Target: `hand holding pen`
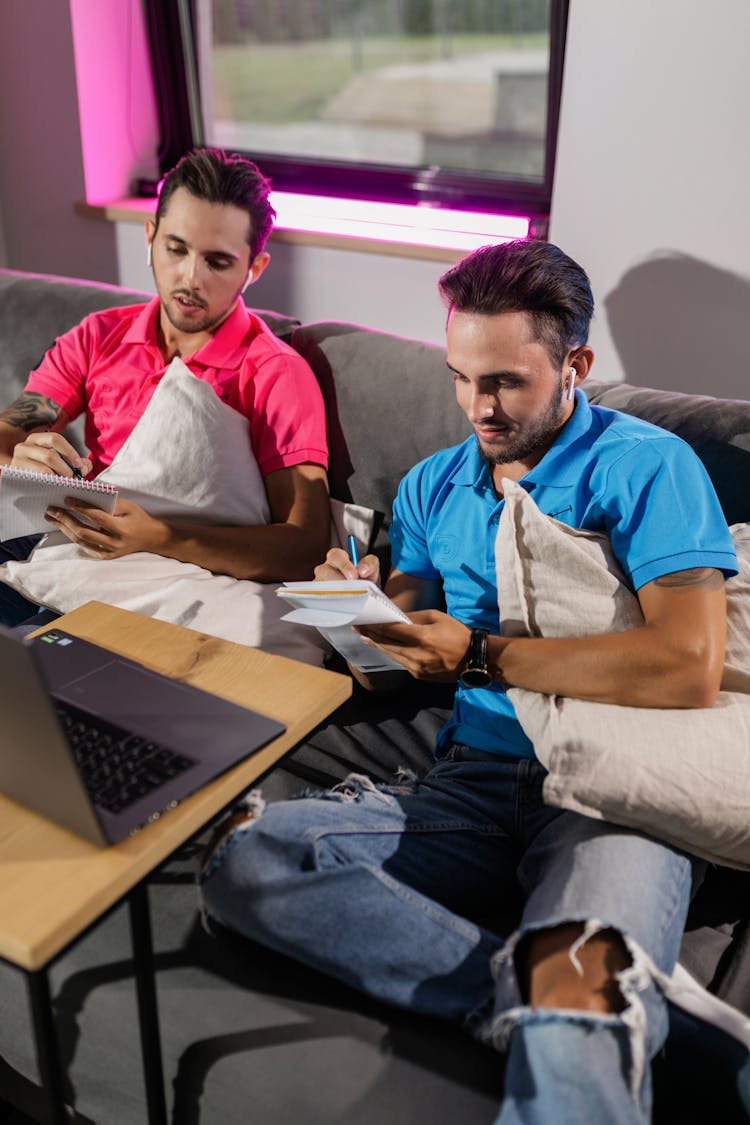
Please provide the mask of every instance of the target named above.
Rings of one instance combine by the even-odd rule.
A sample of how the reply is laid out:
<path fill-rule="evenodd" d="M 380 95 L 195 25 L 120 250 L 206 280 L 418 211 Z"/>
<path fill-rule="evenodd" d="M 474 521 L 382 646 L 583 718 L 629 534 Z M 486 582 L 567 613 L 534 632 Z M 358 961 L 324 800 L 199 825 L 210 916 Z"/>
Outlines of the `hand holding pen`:
<path fill-rule="evenodd" d="M 57 454 L 68 467 L 71 471 L 74 477 L 82 480 L 83 476 L 81 469 L 76 466 L 63 454 L 57 449 Z"/>
<path fill-rule="evenodd" d="M 84 479 L 92 470 L 92 462 L 87 456 L 79 454 L 62 434 L 49 430 L 33 431 L 14 446 L 10 462 L 14 467 L 29 471 L 46 473 L 62 476 L 72 476 L 78 479 Z"/>
<path fill-rule="evenodd" d="M 360 559 L 356 538 L 350 534 L 347 539 L 347 551 L 340 548 L 333 548 L 329 550 L 324 562 L 315 568 L 315 576 L 317 580 L 329 581 L 344 578 L 348 580 L 363 578 L 378 583 L 380 575 L 380 565 L 377 556 L 369 554 Z"/>

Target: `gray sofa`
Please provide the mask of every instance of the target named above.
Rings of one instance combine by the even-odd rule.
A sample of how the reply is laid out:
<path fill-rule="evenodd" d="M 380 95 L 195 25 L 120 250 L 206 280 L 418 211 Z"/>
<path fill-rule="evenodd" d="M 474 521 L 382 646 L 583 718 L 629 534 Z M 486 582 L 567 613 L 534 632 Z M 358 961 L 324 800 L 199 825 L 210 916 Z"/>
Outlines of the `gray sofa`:
<path fill-rule="evenodd" d="M 223 932 L 206 934 L 199 920 L 192 872 L 201 841 L 194 841 L 149 880 L 170 1118 L 177 1125 L 222 1125 L 251 1120 L 266 1125 L 336 1125 L 490 1124 L 502 1092 L 502 1060 L 449 1026 L 388 1009 L 302 967 Z M 342 323 L 302 325 L 288 317 L 263 312 L 270 325 L 308 359 L 323 387 L 329 414 L 332 494 L 376 508 L 383 516 L 375 547 L 386 557 L 391 504 L 399 479 L 411 465 L 437 448 L 461 441 L 467 431 L 439 348 Z M 109 1125 L 143 1125 L 145 1114 L 126 915 L 119 907 L 60 960 L 52 974 L 56 1013 L 77 1121 Z M 416 684 L 396 700 L 373 699 L 360 691 L 267 779 L 267 796 L 284 796 L 307 785 L 335 783 L 353 768 L 383 779 L 403 763 L 420 770 L 428 766 L 434 734 L 450 708 L 449 690 Z M 696 448 L 713 478 L 729 523 L 750 521 L 750 404 L 589 381 L 585 388 L 592 401 L 631 412 L 676 431 Z M 56 336 L 97 308 L 143 300 L 145 295 L 102 285 L 0 271 L 0 399 L 8 404 L 21 389 L 27 374 Z M 750 875 L 713 868 L 695 901 L 683 946 L 682 963 L 716 993 L 750 1014 Z M 0 969 L 0 1099 L 40 1121 L 42 1113 L 23 980 L 4 965 Z M 691 1064 L 691 1042 L 683 1039 L 680 1051 L 667 1051 L 657 1066 L 657 1122 L 678 1124 L 742 1120 L 720 1078 L 709 1084 Z M 23 1120 L 0 1103 L 0 1122 Z"/>

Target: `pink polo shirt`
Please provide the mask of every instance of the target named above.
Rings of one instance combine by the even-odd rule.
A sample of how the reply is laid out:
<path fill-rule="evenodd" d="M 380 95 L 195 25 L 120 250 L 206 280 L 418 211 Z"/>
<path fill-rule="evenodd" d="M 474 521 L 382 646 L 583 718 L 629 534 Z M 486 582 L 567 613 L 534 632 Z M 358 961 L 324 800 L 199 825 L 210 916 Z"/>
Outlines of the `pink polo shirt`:
<path fill-rule="evenodd" d="M 60 337 L 31 374 L 25 390 L 48 396 L 73 419 L 85 410 L 85 439 L 95 475 L 110 464 L 146 409 L 156 387 L 167 368 L 158 349 L 159 298 L 145 304 L 108 309 L 86 317 L 77 327 Z M 212 385 L 221 399 L 249 419 L 253 451 L 263 476 L 282 468 L 309 462 L 327 467 L 328 457 L 324 404 L 318 383 L 308 364 L 294 350 L 275 337 L 265 323 L 240 302 L 204 347 L 184 362 L 194 375 Z"/>

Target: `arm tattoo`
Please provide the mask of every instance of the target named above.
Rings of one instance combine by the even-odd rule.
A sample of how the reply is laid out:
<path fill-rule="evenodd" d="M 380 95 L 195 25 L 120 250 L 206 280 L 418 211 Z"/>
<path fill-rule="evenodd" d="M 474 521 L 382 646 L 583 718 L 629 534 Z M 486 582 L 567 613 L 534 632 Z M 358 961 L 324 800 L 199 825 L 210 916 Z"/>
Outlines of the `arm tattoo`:
<path fill-rule="evenodd" d="M 24 392 L 4 411 L 0 412 L 0 421 L 21 429 L 28 433 L 40 428 L 49 427 L 57 421 L 62 408 L 53 400 L 40 394 L 32 392 Z"/>
<path fill-rule="evenodd" d="M 673 587 L 704 586 L 709 589 L 716 589 L 724 586 L 724 576 L 720 570 L 704 567 L 688 569 L 664 575 L 654 580 L 655 585 L 663 587 Z"/>

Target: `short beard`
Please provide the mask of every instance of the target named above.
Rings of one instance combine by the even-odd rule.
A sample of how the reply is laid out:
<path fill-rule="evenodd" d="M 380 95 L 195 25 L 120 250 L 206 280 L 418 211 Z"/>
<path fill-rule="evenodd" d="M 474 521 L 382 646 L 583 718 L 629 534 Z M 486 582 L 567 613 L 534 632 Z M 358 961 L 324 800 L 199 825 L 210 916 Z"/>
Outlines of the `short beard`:
<path fill-rule="evenodd" d="M 240 289 L 226 310 L 216 317 L 209 317 L 207 310 L 205 315 L 199 322 L 192 322 L 188 318 L 184 324 L 180 320 L 180 309 L 176 299 L 172 298 L 174 305 L 174 315 L 172 315 L 169 304 L 160 297 L 163 309 L 170 323 L 177 331 L 187 334 L 212 333 L 226 320 L 233 310 L 242 291 Z"/>
<path fill-rule="evenodd" d="M 527 459 L 535 455 L 540 459 L 553 443 L 562 427 L 563 404 L 561 391 L 558 387 L 553 394 L 542 417 L 524 429 L 518 436 L 516 440 L 506 444 L 502 452 L 487 452 L 481 445 L 477 436 L 477 445 L 480 456 L 488 465 L 510 464 Z"/>
<path fill-rule="evenodd" d="M 179 311 L 172 315 L 169 306 L 166 302 L 162 302 L 167 318 L 173 327 L 182 333 L 191 334 L 195 334 L 205 332 L 210 332 L 213 328 L 218 318 L 211 318 L 207 315 L 198 322 L 188 320 L 187 318 L 186 323 L 181 323 Z"/>

